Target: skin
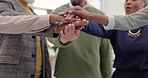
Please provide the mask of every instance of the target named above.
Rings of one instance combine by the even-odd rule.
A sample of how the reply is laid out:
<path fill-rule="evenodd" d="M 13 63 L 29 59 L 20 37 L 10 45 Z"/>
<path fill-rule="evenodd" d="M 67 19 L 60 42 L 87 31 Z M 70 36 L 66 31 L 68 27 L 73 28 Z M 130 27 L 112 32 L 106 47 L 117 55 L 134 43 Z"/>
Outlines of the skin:
<path fill-rule="evenodd" d="M 95 13 L 92 13 L 85 10 L 79 6 L 77 6 L 69 8 L 59 14 L 64 17 L 68 20 L 75 18 L 77 16 L 84 19 L 91 20 L 95 21 L 95 22 L 106 26 L 107 24 L 108 26 L 108 20 L 107 16 Z"/>
<path fill-rule="evenodd" d="M 81 31 L 84 27 L 84 26 L 88 24 L 88 21 L 85 19 L 80 20 L 82 21 L 77 21 L 67 24 L 62 25 L 64 26 L 58 26 L 58 30 L 61 30 L 57 32 L 60 32 L 60 42 L 64 44 L 68 42 L 73 41 L 79 38 L 80 36 L 80 29 Z"/>
<path fill-rule="evenodd" d="M 65 27 L 69 24 L 74 24 L 76 27 L 75 26 L 76 30 L 81 30 L 86 27 L 83 26 L 86 26 L 88 23 L 89 22 L 85 19 L 81 19 L 83 20 L 78 20 L 73 22 L 67 23 L 62 23 L 57 26 L 57 31 L 58 33 L 64 30 Z"/>
<path fill-rule="evenodd" d="M 144 2 L 144 0 L 126 0 L 124 4 L 125 13 L 128 15 L 132 13 L 136 12 L 141 9 L 145 7 Z"/>
<path fill-rule="evenodd" d="M 75 30 L 75 25 L 73 24 L 68 24 L 68 26 L 66 26 L 64 30 L 60 32 L 60 41 L 64 44 L 70 41 L 73 41 L 79 38 L 80 36 L 80 30 Z"/>
<path fill-rule="evenodd" d="M 68 42 L 73 41 L 79 38 L 80 36 L 80 29 L 81 31 L 84 27 L 84 26 L 88 24 L 88 21 L 85 19 L 81 19 L 77 16 L 74 17 L 76 18 L 66 19 L 66 18 L 63 19 L 63 17 L 66 17 L 63 15 L 61 18 L 61 20 L 66 20 L 65 19 L 67 20 L 64 22 L 59 26 L 57 26 L 57 32 L 60 32 L 60 42 L 64 44 Z M 72 5 L 75 6 L 79 5 L 80 6 L 84 6 L 86 4 L 86 0 L 71 0 Z M 66 16 L 72 16 L 71 14 L 67 14 Z"/>
<path fill-rule="evenodd" d="M 66 19 L 71 19 L 75 17 L 73 16 L 79 16 L 79 17 L 84 19 L 96 21 L 94 22 L 101 24 L 105 26 L 107 26 L 109 22 L 107 16 L 94 13 L 89 13 L 91 12 L 86 11 L 82 8 L 78 6 L 70 8 L 69 8 L 64 11 L 65 12 L 60 13 L 60 14 L 65 16 Z M 126 8 L 125 6 L 125 11 L 127 15 L 131 13 L 133 13 L 145 7 L 147 5 L 144 5 L 143 1 L 145 0 L 126 0 L 125 2 Z M 132 7 L 136 7 L 134 8 L 132 10 Z M 70 14 L 72 15 L 67 15 Z"/>

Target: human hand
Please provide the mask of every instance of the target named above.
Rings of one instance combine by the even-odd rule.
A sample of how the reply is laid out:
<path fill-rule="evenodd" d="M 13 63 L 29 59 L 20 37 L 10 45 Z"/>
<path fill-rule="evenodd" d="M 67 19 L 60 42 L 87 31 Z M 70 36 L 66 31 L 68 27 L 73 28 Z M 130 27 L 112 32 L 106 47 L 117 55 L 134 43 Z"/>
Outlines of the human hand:
<path fill-rule="evenodd" d="M 79 30 L 83 30 L 81 29 L 85 28 L 86 25 L 88 25 L 88 21 L 86 19 L 82 19 L 82 20 L 71 22 L 72 25 L 73 23 L 75 25 L 75 29 Z M 59 33 L 64 30 L 67 25 L 70 24 L 70 23 L 68 23 L 62 24 L 64 23 L 60 24 L 57 26 L 56 25 L 55 32 L 55 33 Z"/>
<path fill-rule="evenodd" d="M 76 18 L 66 19 L 65 17 L 58 14 L 51 14 L 49 19 L 50 23 L 56 22 L 69 23 L 77 20 L 81 20 Z"/>
<path fill-rule="evenodd" d="M 79 38 L 80 36 L 80 30 L 76 30 L 75 27 L 75 25 L 73 24 L 68 24 L 63 31 L 60 32 L 60 39 L 61 43 L 65 44 L 66 43 L 70 41 L 73 41 Z"/>
<path fill-rule="evenodd" d="M 69 20 L 77 17 L 85 19 L 89 19 L 89 17 L 91 14 L 91 13 L 85 10 L 79 6 L 74 6 L 76 7 L 72 7 L 67 9 L 62 12 L 61 12 L 58 14 L 62 16 L 66 18 L 65 19 Z"/>
<path fill-rule="evenodd" d="M 85 28 L 85 26 L 87 26 L 89 22 L 88 20 L 84 19 L 83 19 L 80 21 L 71 22 L 76 26 L 74 27 L 78 30 L 81 30 Z"/>

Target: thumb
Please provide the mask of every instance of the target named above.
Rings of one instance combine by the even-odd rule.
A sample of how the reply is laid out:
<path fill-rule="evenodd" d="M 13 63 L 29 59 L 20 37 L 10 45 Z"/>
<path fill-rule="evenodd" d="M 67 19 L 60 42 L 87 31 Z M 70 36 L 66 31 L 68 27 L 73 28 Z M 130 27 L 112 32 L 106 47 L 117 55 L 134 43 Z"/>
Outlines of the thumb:
<path fill-rule="evenodd" d="M 62 30 L 60 33 L 61 38 L 63 35 L 64 37 L 64 32 Z"/>

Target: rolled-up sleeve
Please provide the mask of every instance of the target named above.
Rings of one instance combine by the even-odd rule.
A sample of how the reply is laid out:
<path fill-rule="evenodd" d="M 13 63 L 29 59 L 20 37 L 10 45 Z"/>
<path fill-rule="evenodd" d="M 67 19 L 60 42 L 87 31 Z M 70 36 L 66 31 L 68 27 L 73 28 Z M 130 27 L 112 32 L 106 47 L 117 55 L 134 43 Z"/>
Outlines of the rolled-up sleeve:
<path fill-rule="evenodd" d="M 109 30 L 114 28 L 115 24 L 115 20 L 114 16 L 110 15 L 111 16 L 108 15 L 107 17 L 109 22 L 107 26 L 102 26 L 105 28 L 103 29 Z"/>

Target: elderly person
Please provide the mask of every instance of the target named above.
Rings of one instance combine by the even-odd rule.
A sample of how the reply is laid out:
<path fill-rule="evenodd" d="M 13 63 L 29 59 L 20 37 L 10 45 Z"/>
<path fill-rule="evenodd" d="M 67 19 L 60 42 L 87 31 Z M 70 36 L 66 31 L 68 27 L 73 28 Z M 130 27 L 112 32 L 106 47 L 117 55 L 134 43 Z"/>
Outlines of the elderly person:
<path fill-rule="evenodd" d="M 114 64 L 115 70 L 113 74 L 112 78 L 148 78 L 148 61 L 148 45 L 147 47 L 148 41 L 148 35 L 147 37 L 148 29 L 148 25 L 146 25 L 142 27 L 132 30 L 125 31 L 121 30 L 110 30 L 106 31 L 103 27 L 98 24 L 91 21 L 87 27 L 84 31 L 90 34 L 101 37 L 110 39 L 112 45 L 114 50 L 115 55 L 115 59 Z M 126 14 L 128 15 L 132 13 L 136 12 L 141 9 L 145 7 L 146 5 L 145 0 L 126 0 L 124 5 Z M 120 26 L 124 26 L 124 23 L 123 25 Z"/>
<path fill-rule="evenodd" d="M 110 29 L 123 30 L 134 29 L 140 27 L 141 27 L 148 24 L 148 6 L 147 6 L 144 8 L 134 13 L 127 15 L 116 15 L 110 16 L 102 15 L 94 13 L 91 13 L 86 11 L 80 7 L 76 6 L 77 7 L 67 9 L 67 11 L 65 12 L 60 14 L 62 15 L 68 12 L 71 13 L 72 13 L 72 16 L 67 16 L 66 19 L 70 19 L 72 18 L 73 14 L 77 15 L 81 17 L 82 18 L 89 19 L 87 20 L 92 20 L 103 25 L 104 25 L 105 29 L 109 30 Z M 148 4 L 148 0 L 146 0 L 145 3 Z M 78 10 L 76 11 L 70 11 L 72 10 Z M 124 26 L 121 25 L 125 24 L 124 25 Z"/>

